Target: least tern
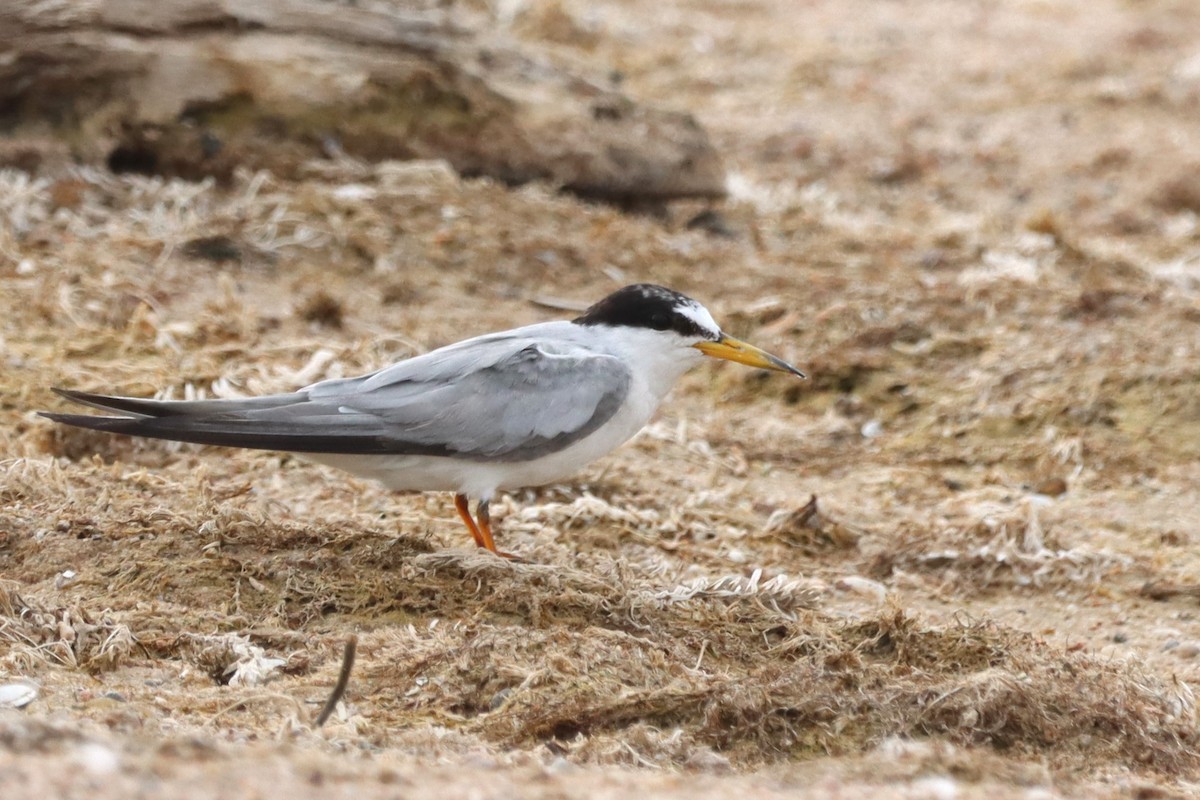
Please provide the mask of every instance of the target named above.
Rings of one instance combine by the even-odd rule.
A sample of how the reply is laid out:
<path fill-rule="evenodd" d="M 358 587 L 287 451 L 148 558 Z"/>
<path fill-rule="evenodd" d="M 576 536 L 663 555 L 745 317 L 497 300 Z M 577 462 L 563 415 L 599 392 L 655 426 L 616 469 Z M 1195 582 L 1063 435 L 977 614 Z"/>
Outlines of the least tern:
<path fill-rule="evenodd" d="M 708 310 L 691 298 L 662 286 L 639 284 L 616 290 L 575 319 L 541 323 L 468 339 L 359 377 L 321 381 L 295 392 L 245 399 L 162 401 L 53 389 L 66 399 L 121 415 L 99 416 L 41 412 L 44 417 L 69 425 L 122 434 L 212 445 L 291 452 L 381 483 L 390 489 L 454 492 L 456 508 L 478 546 L 505 557 L 495 546 L 488 509 L 495 492 L 562 481 L 626 441 L 646 424 L 680 376 L 707 356 L 804 377 L 803 373 L 781 359 L 723 333 Z M 477 501 L 475 516 L 470 513 L 469 500 Z"/>

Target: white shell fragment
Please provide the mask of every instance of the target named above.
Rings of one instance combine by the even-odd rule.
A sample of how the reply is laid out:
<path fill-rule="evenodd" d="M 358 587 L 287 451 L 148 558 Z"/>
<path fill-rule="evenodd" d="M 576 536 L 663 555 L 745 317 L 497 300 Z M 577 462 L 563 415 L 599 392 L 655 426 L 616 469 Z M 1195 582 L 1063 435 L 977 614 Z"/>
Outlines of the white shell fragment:
<path fill-rule="evenodd" d="M 269 657 L 264 650 L 243 637 L 230 635 L 229 640 L 231 655 L 237 659 L 226 667 L 225 673 L 228 677 L 228 686 L 262 686 L 277 677 L 279 670 L 287 663 L 285 659 Z"/>
<path fill-rule="evenodd" d="M 33 702 L 39 695 L 38 688 L 30 682 L 14 682 L 0 685 L 0 708 L 21 708 Z"/>
<path fill-rule="evenodd" d="M 849 592 L 873 599 L 879 602 L 885 602 L 887 595 L 887 589 L 882 583 L 865 577 L 854 575 L 846 575 L 836 580 L 833 585 L 838 590 Z"/>

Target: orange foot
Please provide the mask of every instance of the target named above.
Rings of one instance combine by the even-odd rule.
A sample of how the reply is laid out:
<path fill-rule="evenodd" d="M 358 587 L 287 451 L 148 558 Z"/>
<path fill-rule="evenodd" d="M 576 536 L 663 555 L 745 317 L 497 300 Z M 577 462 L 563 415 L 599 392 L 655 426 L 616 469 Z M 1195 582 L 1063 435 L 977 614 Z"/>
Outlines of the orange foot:
<path fill-rule="evenodd" d="M 469 510 L 469 502 L 466 496 L 462 494 L 455 494 L 455 506 L 461 518 L 471 532 L 477 547 L 483 548 L 500 557 L 517 562 L 525 563 L 525 559 L 510 553 L 498 550 L 495 544 L 492 532 L 488 506 L 490 501 L 482 500 L 477 505 L 478 525 Z"/>

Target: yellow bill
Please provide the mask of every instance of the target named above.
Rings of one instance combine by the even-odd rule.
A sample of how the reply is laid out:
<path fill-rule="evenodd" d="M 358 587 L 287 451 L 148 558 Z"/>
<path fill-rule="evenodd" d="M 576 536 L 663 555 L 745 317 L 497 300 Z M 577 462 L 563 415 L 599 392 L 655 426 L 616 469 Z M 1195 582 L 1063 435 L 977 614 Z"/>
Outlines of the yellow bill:
<path fill-rule="evenodd" d="M 789 373 L 804 378 L 805 374 L 781 359 L 747 343 L 724 334 L 718 341 L 703 341 L 692 346 L 708 356 L 764 369 Z"/>

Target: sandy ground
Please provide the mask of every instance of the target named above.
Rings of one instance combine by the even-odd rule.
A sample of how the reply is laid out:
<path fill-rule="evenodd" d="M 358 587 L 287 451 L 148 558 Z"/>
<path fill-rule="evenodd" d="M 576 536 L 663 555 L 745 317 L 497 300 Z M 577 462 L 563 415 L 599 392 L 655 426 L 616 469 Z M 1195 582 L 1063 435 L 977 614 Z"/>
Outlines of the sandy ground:
<path fill-rule="evenodd" d="M 530 187 L 461 180 L 437 164 L 313 163 L 308 179 L 289 183 L 247 171 L 228 189 L 81 169 L 66 177 L 0 173 L 0 576 L 0 683 L 37 687 L 36 701 L 0 712 L 0 788 L 6 796 L 300 796 L 643 797 L 1185 797 L 1199 793 L 1194 686 L 1200 679 L 1200 230 L 1200 8 L 1189 2 L 670 2 L 655 7 L 617 0 L 496 7 L 517 36 L 550 48 L 554 56 L 616 78 L 639 100 L 694 110 L 727 157 L 732 197 L 705 220 L 697 204 L 640 216 Z M 568 485 L 518 493 L 496 504 L 500 544 L 532 562 L 510 565 L 473 552 L 446 496 L 398 495 L 285 455 L 212 450 L 56 429 L 32 412 L 62 406 L 49 386 L 175 397 L 269 392 L 363 371 L 473 333 L 567 315 L 620 284 L 644 279 L 670 285 L 705 301 L 727 328 L 805 368 L 809 382 L 712 364 L 687 376 L 650 429 Z M 345 700 L 322 729 L 313 725 L 354 634 L 359 655 Z"/>

